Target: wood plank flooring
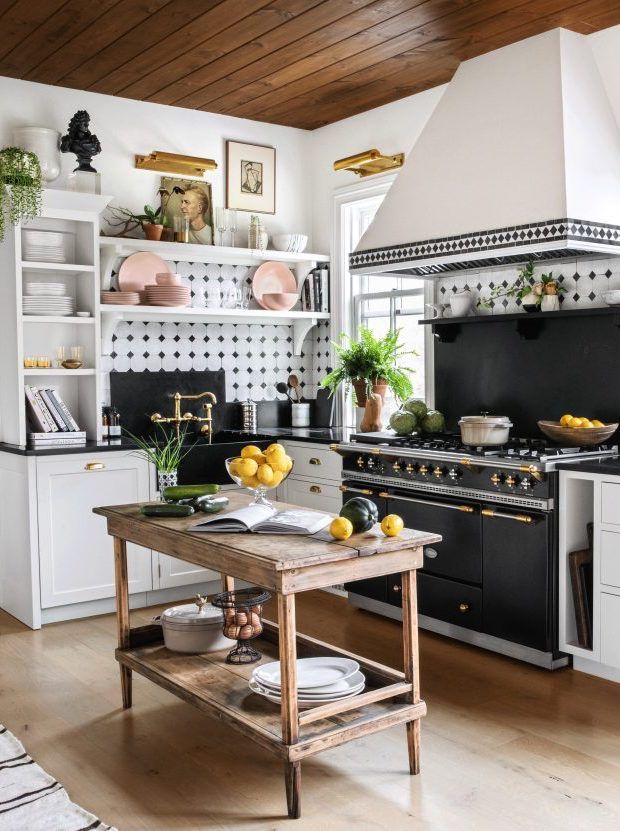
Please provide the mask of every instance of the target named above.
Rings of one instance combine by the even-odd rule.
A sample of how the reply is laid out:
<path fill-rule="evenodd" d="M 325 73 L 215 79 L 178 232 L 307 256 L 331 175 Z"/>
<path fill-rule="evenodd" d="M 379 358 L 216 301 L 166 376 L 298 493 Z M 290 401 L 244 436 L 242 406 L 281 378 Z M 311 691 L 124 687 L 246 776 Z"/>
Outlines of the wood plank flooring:
<path fill-rule="evenodd" d="M 0 611 L 0 720 L 24 742 L 29 753 L 67 787 L 72 799 L 123 831 L 236 831 L 240 829 L 325 831 L 449 831 L 611 831 L 620 828 L 620 686 L 568 670 L 550 673 L 423 632 L 421 639 L 422 695 L 429 707 L 422 729 L 422 774 L 409 777 L 404 728 L 395 728 L 307 760 L 302 764 L 302 819 L 287 821 L 281 761 L 142 678 L 134 676 L 134 710 L 122 712 L 118 668 L 114 659 L 115 627 L 113 616 L 56 624 L 34 633 Z M 402 669 L 401 632 L 398 623 L 349 608 L 344 599 L 316 591 L 298 597 L 298 626 L 301 631 Z M 148 623 L 155 610 L 141 610 L 131 619 Z"/>

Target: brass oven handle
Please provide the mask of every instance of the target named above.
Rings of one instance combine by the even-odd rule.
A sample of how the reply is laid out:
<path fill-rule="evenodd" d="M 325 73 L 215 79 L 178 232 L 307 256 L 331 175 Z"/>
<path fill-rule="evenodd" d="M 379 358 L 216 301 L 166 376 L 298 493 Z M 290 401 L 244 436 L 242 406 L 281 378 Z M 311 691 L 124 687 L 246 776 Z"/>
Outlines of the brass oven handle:
<path fill-rule="evenodd" d="M 309 489 L 311 493 L 321 493 L 322 490 L 320 486 L 316 485 L 310 485 Z"/>
<path fill-rule="evenodd" d="M 314 465 L 320 465 L 322 464 L 320 459 L 316 457 L 311 457 L 309 460 L 309 464 Z"/>
<path fill-rule="evenodd" d="M 354 488 L 346 485 L 340 485 L 338 489 L 342 492 L 349 492 L 358 493 L 369 496 L 374 495 L 373 491 L 369 489 Z"/>
<path fill-rule="evenodd" d="M 428 505 L 456 510 L 466 513 L 475 513 L 475 509 L 473 506 L 465 505 L 456 505 L 451 503 L 447 503 L 424 499 L 417 499 L 400 495 L 396 496 L 387 492 L 381 492 L 378 494 L 380 497 L 397 499 L 400 501 L 410 502 L 415 504 Z"/>
<path fill-rule="evenodd" d="M 101 470 L 105 469 L 105 464 L 101 462 L 90 462 L 85 464 L 84 470 L 88 471 L 92 471 Z"/>
<path fill-rule="evenodd" d="M 508 519 L 520 522 L 526 524 L 532 524 L 534 521 L 531 516 L 523 514 L 511 514 L 500 512 L 487 508 L 481 509 L 481 514 L 486 517 L 491 517 Z"/>

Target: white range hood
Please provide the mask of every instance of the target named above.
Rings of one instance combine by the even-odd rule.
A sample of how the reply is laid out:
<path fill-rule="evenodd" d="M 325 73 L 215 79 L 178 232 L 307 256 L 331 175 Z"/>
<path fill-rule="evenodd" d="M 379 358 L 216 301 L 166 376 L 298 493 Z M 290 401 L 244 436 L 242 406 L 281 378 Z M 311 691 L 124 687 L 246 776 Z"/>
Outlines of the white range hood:
<path fill-rule="evenodd" d="M 429 276 L 447 271 L 523 261 L 582 255 L 620 255 L 620 133 L 586 36 L 563 29 L 556 29 L 461 63 L 379 210 L 350 259 L 352 272 Z"/>

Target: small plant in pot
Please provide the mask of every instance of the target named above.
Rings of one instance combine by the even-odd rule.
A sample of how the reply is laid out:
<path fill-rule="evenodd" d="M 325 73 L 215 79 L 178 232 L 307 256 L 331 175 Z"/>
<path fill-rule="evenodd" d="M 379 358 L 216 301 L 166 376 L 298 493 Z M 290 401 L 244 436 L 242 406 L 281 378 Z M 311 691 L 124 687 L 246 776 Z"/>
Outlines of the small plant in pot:
<path fill-rule="evenodd" d="M 40 215 L 42 200 L 42 176 L 38 157 L 33 153 L 13 146 L 0 150 L 0 242 L 4 237 L 7 218 L 11 225 L 16 225 L 21 221 L 34 218 Z"/>
<path fill-rule="evenodd" d="M 117 206 L 109 206 L 108 224 L 115 229 L 119 229 L 118 236 L 124 237 L 141 227 L 147 239 L 155 241 L 161 240 L 164 230 L 168 224 L 167 220 L 162 211 L 162 207 L 154 208 L 147 204 L 144 208 L 144 214 L 135 214 L 131 210 Z"/>
<path fill-rule="evenodd" d="M 124 433 L 129 437 L 137 448 L 136 455 L 147 460 L 155 466 L 157 473 L 158 488 L 161 500 L 164 501 L 163 492 L 166 487 L 176 486 L 178 478 L 178 469 L 182 460 L 190 453 L 195 444 L 185 445 L 187 434 L 187 430 L 169 431 L 161 425 L 157 425 L 160 432 L 152 436 L 140 437 L 125 429 Z"/>
<path fill-rule="evenodd" d="M 333 343 L 339 365 L 321 381 L 321 386 L 328 389 L 332 395 L 344 383 L 347 394 L 353 387 L 354 401 L 358 407 L 365 407 L 366 411 L 361 427 L 364 432 L 381 429 L 380 411 L 386 391 L 390 388 L 397 399 L 403 401 L 412 394 L 412 385 L 409 375 L 414 372 L 413 368 L 400 366 L 401 361 L 407 356 L 416 356 L 416 351 L 406 350 L 400 341 L 400 330 L 392 330 L 382 337 L 377 338 L 367 327 L 360 327 L 357 341 L 342 333 L 339 343 Z"/>
<path fill-rule="evenodd" d="M 534 274 L 534 264 L 530 261 L 519 270 L 517 278 L 511 285 L 500 285 L 493 288 L 488 298 L 479 300 L 478 305 L 483 308 L 493 309 L 496 302 L 502 298 L 514 297 L 520 300 L 522 309 L 527 312 L 536 312 L 540 310 L 542 303 L 543 310 L 559 308 L 559 301 L 543 302 L 543 298 L 548 296 L 555 297 L 566 291 L 553 277 L 552 273 L 540 275 L 540 279 L 537 281 Z"/>

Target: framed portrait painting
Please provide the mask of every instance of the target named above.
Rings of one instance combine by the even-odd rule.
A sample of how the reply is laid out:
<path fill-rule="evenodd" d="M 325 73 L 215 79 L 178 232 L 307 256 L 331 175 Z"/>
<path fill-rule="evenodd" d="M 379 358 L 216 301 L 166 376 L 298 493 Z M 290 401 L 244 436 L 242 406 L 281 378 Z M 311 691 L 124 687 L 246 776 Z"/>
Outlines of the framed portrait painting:
<path fill-rule="evenodd" d="M 177 232 L 184 224 L 184 220 L 189 221 L 188 243 L 213 245 L 213 213 L 211 185 L 205 181 L 164 176 L 162 177 L 159 191 L 163 215 L 167 219 L 167 224 Z"/>
<path fill-rule="evenodd" d="M 227 166 L 227 208 L 257 213 L 275 214 L 275 164 L 276 148 L 228 140 L 226 144 Z"/>

